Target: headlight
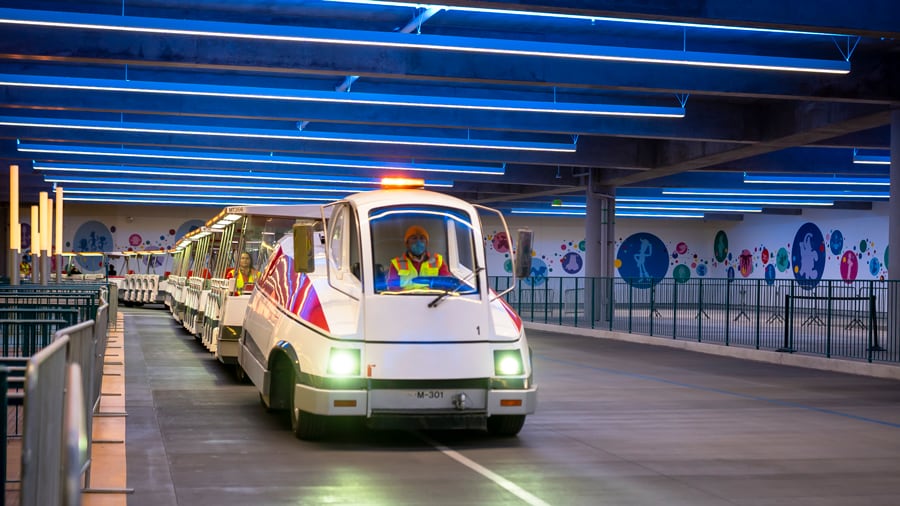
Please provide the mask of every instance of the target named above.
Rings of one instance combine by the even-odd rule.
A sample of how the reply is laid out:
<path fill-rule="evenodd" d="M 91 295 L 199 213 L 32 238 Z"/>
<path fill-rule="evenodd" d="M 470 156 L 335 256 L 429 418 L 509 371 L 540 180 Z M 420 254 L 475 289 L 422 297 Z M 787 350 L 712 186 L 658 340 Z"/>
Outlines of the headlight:
<path fill-rule="evenodd" d="M 500 376 L 511 376 L 520 375 L 524 372 L 520 350 L 496 350 L 494 353 L 495 375 Z"/>
<path fill-rule="evenodd" d="M 332 375 L 344 376 L 359 375 L 360 371 L 360 353 L 358 349 L 338 348 L 331 348 L 327 372 Z"/>

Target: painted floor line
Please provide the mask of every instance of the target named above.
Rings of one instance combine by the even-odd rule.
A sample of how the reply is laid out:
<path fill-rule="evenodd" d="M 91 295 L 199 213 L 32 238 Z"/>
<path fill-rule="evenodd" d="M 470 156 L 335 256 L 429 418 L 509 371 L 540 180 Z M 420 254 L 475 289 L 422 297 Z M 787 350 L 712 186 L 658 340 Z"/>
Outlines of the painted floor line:
<path fill-rule="evenodd" d="M 419 433 L 419 437 L 450 458 L 469 468 L 487 478 L 514 495 L 526 503 L 532 506 L 550 506 L 548 503 L 530 493 L 514 483 L 485 467 L 455 451 Z"/>

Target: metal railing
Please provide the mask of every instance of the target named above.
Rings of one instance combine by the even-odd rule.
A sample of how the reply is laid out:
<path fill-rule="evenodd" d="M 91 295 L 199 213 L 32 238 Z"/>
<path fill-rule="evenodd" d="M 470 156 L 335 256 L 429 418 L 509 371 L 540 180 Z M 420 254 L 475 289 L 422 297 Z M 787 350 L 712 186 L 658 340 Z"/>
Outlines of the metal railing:
<path fill-rule="evenodd" d="M 20 503 L 28 505 L 59 504 L 81 504 L 82 482 L 89 488 L 92 414 L 99 403 L 109 318 L 108 288 L 98 284 L 75 287 L 70 283 L 40 286 L 0 287 L 0 325 L 6 356 L 0 357 L 0 362 L 8 368 L 7 387 L 3 389 L 6 401 L 16 411 L 11 419 L 18 425 L 20 407 L 22 415 L 21 433 L 16 425 L 12 435 L 6 427 L 6 438 L 22 436 Z M 92 315 L 91 319 L 77 323 L 84 315 Z M 4 481 L 10 481 L 4 469 Z"/>
<path fill-rule="evenodd" d="M 842 280 L 821 280 L 817 283 L 789 280 L 695 278 L 684 280 L 669 278 L 654 280 L 603 278 L 550 277 L 521 279 L 505 299 L 525 321 L 640 334 L 668 338 L 850 359 L 896 363 L 900 362 L 900 336 L 888 334 L 888 318 L 892 296 L 895 309 L 900 301 L 900 282 L 879 280 L 846 281 Z M 498 292 L 507 288 L 512 281 L 510 277 L 490 277 L 491 287 Z"/>

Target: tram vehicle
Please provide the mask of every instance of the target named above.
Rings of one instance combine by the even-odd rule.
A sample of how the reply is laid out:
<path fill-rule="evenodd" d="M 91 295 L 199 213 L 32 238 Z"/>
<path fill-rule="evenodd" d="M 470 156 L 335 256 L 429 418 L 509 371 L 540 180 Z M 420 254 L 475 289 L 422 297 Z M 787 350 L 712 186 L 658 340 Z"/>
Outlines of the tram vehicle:
<path fill-rule="evenodd" d="M 110 277 L 110 282 L 115 282 L 118 286 L 120 299 L 126 305 L 137 305 L 159 303 L 164 301 L 167 290 L 167 279 L 165 275 L 159 273 L 157 267 L 161 266 L 164 271 L 171 255 L 166 250 L 149 250 L 147 251 L 132 251 L 107 254 L 107 260 L 120 257 L 124 258 L 123 277 Z"/>
<path fill-rule="evenodd" d="M 330 417 L 357 417 L 372 428 L 478 428 L 496 435 L 516 435 L 536 407 L 537 389 L 533 379 L 532 358 L 520 316 L 487 283 L 484 235 L 478 212 L 495 213 L 506 230 L 506 223 L 500 212 L 450 196 L 417 189 L 384 189 L 355 194 L 322 207 L 319 218 L 300 219 L 293 231 L 275 244 L 250 299 L 240 340 L 239 363 L 258 390 L 265 407 L 289 410 L 293 433 L 304 440 L 321 437 Z M 416 226 L 426 237 L 429 267 L 411 267 L 403 262 L 409 231 Z M 521 277 L 531 268 L 531 231 L 520 231 L 514 271 Z"/>
<path fill-rule="evenodd" d="M 242 376 L 243 370 L 237 366 L 238 342 L 247 305 L 259 275 L 258 267 L 265 264 L 278 239 L 290 232 L 297 218 L 315 217 L 320 215 L 319 205 L 247 205 L 227 207 L 208 223 L 210 229 L 221 235 L 217 252 L 207 257 L 207 263 L 197 267 L 209 272 L 208 292 L 199 306 L 200 324 L 195 333 L 209 351 L 213 352 L 220 362 L 235 365 L 238 375 Z M 249 265 L 250 273 L 246 279 L 241 273 L 242 256 Z"/>

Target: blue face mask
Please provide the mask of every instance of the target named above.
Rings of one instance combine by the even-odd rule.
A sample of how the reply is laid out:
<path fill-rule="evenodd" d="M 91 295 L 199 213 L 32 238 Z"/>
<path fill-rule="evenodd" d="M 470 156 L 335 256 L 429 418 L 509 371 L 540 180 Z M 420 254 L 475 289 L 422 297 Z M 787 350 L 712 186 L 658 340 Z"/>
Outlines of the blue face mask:
<path fill-rule="evenodd" d="M 423 241 L 414 241 L 410 246 L 410 251 L 413 255 L 417 256 L 421 256 L 426 250 L 426 243 Z"/>

